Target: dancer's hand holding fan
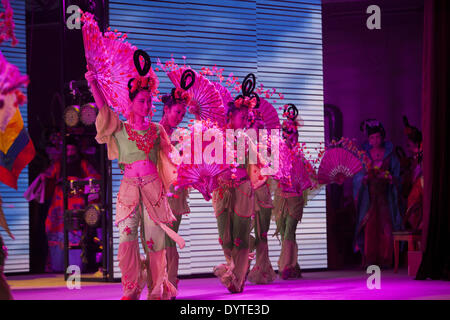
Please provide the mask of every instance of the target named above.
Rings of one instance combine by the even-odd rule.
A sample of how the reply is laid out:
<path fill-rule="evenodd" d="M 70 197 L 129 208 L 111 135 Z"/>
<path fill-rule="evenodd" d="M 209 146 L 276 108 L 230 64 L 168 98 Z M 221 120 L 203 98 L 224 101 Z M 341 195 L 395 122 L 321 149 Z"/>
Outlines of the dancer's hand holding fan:
<path fill-rule="evenodd" d="M 125 114 L 125 111 L 130 103 L 129 99 L 128 82 L 130 78 L 136 78 L 138 74 L 135 67 L 133 57 L 137 48 L 125 41 L 126 35 L 110 31 L 102 34 L 93 15 L 87 12 L 82 15 L 83 26 L 82 31 L 86 58 L 88 70 L 92 73 L 94 77 L 106 103 L 114 108 L 119 113 Z"/>

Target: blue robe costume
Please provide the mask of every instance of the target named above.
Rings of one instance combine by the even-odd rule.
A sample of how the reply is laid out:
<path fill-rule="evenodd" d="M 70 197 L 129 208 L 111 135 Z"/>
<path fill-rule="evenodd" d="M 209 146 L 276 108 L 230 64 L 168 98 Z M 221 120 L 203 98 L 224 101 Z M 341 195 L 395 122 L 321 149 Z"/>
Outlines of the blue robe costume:
<path fill-rule="evenodd" d="M 365 244 L 364 229 L 362 226 L 363 221 L 370 207 L 370 201 L 371 197 L 369 193 L 369 186 L 363 183 L 363 178 L 367 173 L 367 169 L 363 168 L 359 173 L 354 176 L 353 181 L 353 196 L 356 201 L 357 221 L 354 243 L 354 248 L 355 252 L 359 251 L 364 255 Z M 385 153 L 382 161 L 389 161 L 389 167 L 388 169 L 393 179 L 392 183 L 388 186 L 386 194 L 392 223 L 392 230 L 397 231 L 401 229 L 402 223 L 402 218 L 400 213 L 398 197 L 398 189 L 400 173 L 400 163 L 394 152 L 393 144 L 388 141 L 384 142 Z M 372 160 L 370 154 L 370 150 L 372 147 L 367 142 L 362 145 L 362 149 L 367 152 L 368 157 Z"/>

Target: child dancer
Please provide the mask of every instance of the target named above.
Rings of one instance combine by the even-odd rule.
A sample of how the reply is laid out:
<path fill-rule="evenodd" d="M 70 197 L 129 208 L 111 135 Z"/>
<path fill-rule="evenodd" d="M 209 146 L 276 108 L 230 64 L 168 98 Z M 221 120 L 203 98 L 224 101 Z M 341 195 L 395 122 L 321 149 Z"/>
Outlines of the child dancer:
<path fill-rule="evenodd" d="M 184 247 L 184 240 L 166 225 L 176 220 L 169 206 L 165 193 L 175 178 L 175 169 L 168 157 L 173 147 L 163 127 L 146 119 L 151 112 L 152 100 L 158 85 L 158 80 L 151 67 L 150 57 L 143 50 L 137 50 L 134 54 L 134 61 L 140 77 L 129 81 L 128 85 L 131 104 L 126 115 L 128 121 L 124 122 L 107 106 L 92 73 L 88 71 L 86 75 L 96 102 L 100 109 L 96 122 L 97 132 L 96 140 L 100 143 L 107 143 L 109 160 L 118 158 L 120 167 L 125 171 L 117 198 L 116 221 L 120 234 L 120 241 L 118 254 L 119 266 L 122 273 L 123 299 L 138 299 L 147 279 L 149 288 L 148 299 L 170 299 L 176 295 L 177 290 L 168 279 L 166 265 L 165 237 L 166 233 L 182 247 Z M 148 278 L 146 279 L 144 267 L 139 255 L 138 228 L 139 224 L 145 240 L 144 248 L 147 254 Z M 144 58 L 145 64 L 142 69 L 139 61 L 140 57 Z"/>
<path fill-rule="evenodd" d="M 296 231 L 298 223 L 301 221 L 306 196 L 305 191 L 311 186 L 311 182 L 304 166 L 304 159 L 301 154 L 295 151 L 298 141 L 298 130 L 299 124 L 297 118 L 298 114 L 298 110 L 293 104 L 289 104 L 285 109 L 284 115 L 288 118 L 282 123 L 283 139 L 287 148 L 279 150 L 288 154 L 290 161 L 290 167 L 287 181 L 281 182 L 275 193 L 273 214 L 277 225 L 277 234 L 281 234 L 282 246 L 281 253 L 278 261 L 279 273 L 283 280 L 291 278 L 301 278 L 301 273 L 298 261 L 298 246 L 296 240 Z"/>

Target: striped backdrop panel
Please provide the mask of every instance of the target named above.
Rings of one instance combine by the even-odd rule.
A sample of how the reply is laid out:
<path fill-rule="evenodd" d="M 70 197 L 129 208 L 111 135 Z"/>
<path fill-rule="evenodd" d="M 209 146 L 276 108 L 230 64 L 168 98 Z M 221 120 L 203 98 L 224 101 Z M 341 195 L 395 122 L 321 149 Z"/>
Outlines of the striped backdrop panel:
<path fill-rule="evenodd" d="M 241 80 L 251 71 L 267 87 L 273 87 L 285 94 L 285 99 L 274 103 L 278 109 L 288 102 L 298 105 L 305 126 L 300 130 L 300 140 L 307 143 L 308 150 L 314 155 L 315 149 L 324 139 L 323 104 L 321 5 L 319 0 L 312 0 L 299 2 L 285 1 L 155 1 L 134 0 L 126 1 L 110 0 L 109 5 L 110 27 L 129 34 L 129 42 L 149 52 L 154 68 L 158 57 L 162 62 L 173 57 L 178 64 L 183 64 L 186 56 L 186 64 L 199 71 L 202 66 L 224 68 L 225 77 L 231 72 Z M 191 191 L 189 201 L 192 214 L 183 218 L 179 232 L 186 239 L 186 247 L 180 251 L 180 275 L 187 275 L 212 272 L 212 267 L 225 261 L 218 240 L 217 226 L 211 202 L 206 202 L 197 191 Z M 305 268 L 327 268 L 326 226 L 325 191 L 321 191 L 307 206 L 297 232 L 300 267 Z M 270 258 L 275 269 L 280 250 L 280 244 L 276 238 L 269 238 Z M 114 207 L 121 177 L 115 161 L 113 167 L 113 189 Z M 169 92 L 173 86 L 163 72 L 158 72 L 161 92 Z M 153 120 L 159 121 L 162 114 L 162 104 L 156 103 L 157 111 Z M 114 226 L 114 251 L 116 256 L 118 245 L 118 232 Z M 120 277 L 117 260 L 114 256 L 114 277 Z M 181 126 L 186 126 L 192 117 L 187 113 Z M 272 223 L 269 234 L 273 234 L 276 226 Z"/>
<path fill-rule="evenodd" d="M 3 184 L 0 184 L 0 193 L 3 199 L 3 209 L 8 223 L 15 237 L 15 240 L 10 239 L 8 235 L 1 228 L 0 233 L 3 238 L 8 249 L 8 256 L 5 267 L 5 273 L 29 272 L 30 268 L 29 253 L 29 206 L 23 195 L 28 186 L 28 165 L 22 172 L 18 180 L 18 190 L 15 190 Z M 1 52 L 9 62 L 17 66 L 22 74 L 27 74 L 26 61 L 26 37 L 25 14 L 25 1 L 10 1 L 12 7 L 14 12 L 15 34 L 19 42 L 15 47 L 12 47 L 10 41 L 3 43 L 0 47 Z M 26 128 L 28 123 L 27 110 L 27 105 L 20 106 L 20 110 Z"/>

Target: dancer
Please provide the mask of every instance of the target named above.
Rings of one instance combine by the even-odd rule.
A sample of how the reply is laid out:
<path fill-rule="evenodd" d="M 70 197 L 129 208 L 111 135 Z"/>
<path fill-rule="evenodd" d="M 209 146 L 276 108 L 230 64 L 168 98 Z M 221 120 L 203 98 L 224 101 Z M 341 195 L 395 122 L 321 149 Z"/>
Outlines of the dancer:
<path fill-rule="evenodd" d="M 134 63 L 139 76 L 128 81 L 129 98 L 131 103 L 125 111 L 128 121 L 124 122 L 107 105 L 93 73 L 88 71 L 86 75 L 96 102 L 100 109 L 96 122 L 98 143 L 107 143 L 109 160 L 117 158 L 124 174 L 117 198 L 116 219 L 120 234 L 120 241 L 118 253 L 119 266 L 122 272 L 123 300 L 139 299 L 146 280 L 149 288 L 148 299 L 171 299 L 178 292 L 168 279 L 166 265 L 165 232 L 183 248 L 184 240 L 166 225 L 176 220 L 168 204 L 166 192 L 176 177 L 176 169 L 168 158 L 173 147 L 163 127 L 146 119 L 151 114 L 152 98 L 156 91 L 159 82 L 151 66 L 150 58 L 143 50 L 135 50 L 134 55 Z M 140 224 L 145 243 L 144 248 L 147 254 L 146 263 L 142 262 L 139 254 L 138 229 Z M 144 68 L 140 63 L 141 56 L 145 60 Z"/>
<path fill-rule="evenodd" d="M 165 130 L 169 137 L 171 136 L 174 130 L 182 121 L 186 112 L 186 107 L 189 102 L 185 99 L 189 97 L 188 96 L 177 93 L 175 87 L 170 94 L 165 95 L 161 98 L 164 104 L 163 115 L 160 124 Z M 178 233 L 183 214 L 190 214 L 190 209 L 187 200 L 189 192 L 187 188 L 179 188 L 176 190 L 172 184 L 169 190 L 171 196 L 168 197 L 168 201 L 173 214 L 175 215 L 176 219 L 171 225 L 171 229 Z M 166 249 L 168 279 L 177 289 L 179 280 L 178 277 L 179 255 L 176 247 L 176 243 L 170 237 L 166 235 L 165 245 Z"/>
<path fill-rule="evenodd" d="M 268 240 L 267 236 L 269 231 L 273 205 L 271 191 L 269 187 L 269 180 L 267 176 L 261 176 L 262 179 L 256 176 L 258 171 L 253 165 L 250 169 L 250 177 L 254 191 L 255 209 L 254 230 L 255 234 L 254 245 L 256 249 L 256 261 L 248 276 L 249 281 L 256 284 L 266 284 L 272 282 L 276 279 L 276 274 L 272 267 L 269 257 L 268 244 Z M 260 129 L 264 129 L 264 123 L 260 116 L 258 111 L 254 110 L 251 114 L 253 115 L 250 127 L 257 130 Z"/>
<path fill-rule="evenodd" d="M 366 152 L 369 159 L 367 166 L 353 177 L 353 192 L 358 214 L 357 227 L 355 235 L 355 250 L 363 253 L 363 267 L 375 264 L 387 268 L 392 266 L 393 246 L 392 232 L 400 230 L 401 226 L 401 218 L 398 206 L 398 194 L 397 187 L 400 170 L 400 164 L 393 151 L 393 144 L 385 140 L 386 133 L 381 123 L 373 119 L 368 119 L 361 124 L 360 129 L 365 132 L 368 138 L 368 143 L 363 144 L 362 148 Z"/>
<path fill-rule="evenodd" d="M 407 150 L 410 154 L 408 163 L 409 165 L 405 174 L 405 180 L 403 184 L 404 190 L 403 190 L 407 195 L 407 205 L 405 214 L 403 218 L 403 226 L 406 230 L 410 230 L 414 232 L 420 233 L 422 229 L 422 207 L 423 187 L 424 183 L 421 163 L 422 161 L 422 134 L 420 130 L 410 125 L 405 115 L 403 118 L 405 128 L 405 132 L 408 140 L 407 145 Z"/>
<path fill-rule="evenodd" d="M 280 145 L 280 156 L 287 160 L 279 163 L 287 169 L 284 175 L 288 178 L 281 179 L 275 193 L 273 214 L 277 227 L 276 233 L 281 235 L 282 248 L 278 262 L 279 274 L 282 279 L 286 280 L 290 278 L 301 278 L 301 271 L 298 262 L 298 246 L 296 240 L 296 229 L 303 216 L 303 210 L 307 194 L 306 190 L 312 186 L 312 184 L 306 170 L 304 162 L 306 160 L 298 150 L 297 146 L 299 137 L 298 128 L 300 124 L 298 118 L 298 110 L 294 104 L 285 105 L 284 116 L 288 118 L 282 123 L 282 131 L 284 144 Z"/>
<path fill-rule="evenodd" d="M 54 190 L 52 190 L 52 198 L 45 223 L 45 227 L 48 244 L 48 253 L 46 265 L 46 272 L 64 272 L 64 212 L 61 164 L 61 158 L 51 164 L 44 172 L 39 175 L 26 191 L 25 196 L 29 201 L 35 197 L 29 197 L 30 189 L 34 189 L 36 183 L 41 183 L 39 189 L 45 194 L 47 182 L 54 182 Z M 67 156 L 67 180 L 94 179 L 100 179 L 100 176 L 88 161 L 80 157 L 79 141 L 72 137 L 69 137 L 66 142 L 67 148 L 66 152 Z M 78 193 L 68 195 L 68 210 L 84 209 L 85 205 L 85 200 L 83 195 Z M 81 242 L 82 230 L 71 230 L 69 233 L 69 243 L 77 245 Z M 79 259 L 79 264 L 81 264 L 81 259 Z M 36 198 L 45 198 L 36 196 Z"/>
<path fill-rule="evenodd" d="M 233 169 L 232 179 L 213 192 L 213 205 L 217 220 L 219 235 L 219 241 L 221 245 L 227 262 L 214 268 L 214 273 L 231 293 L 239 293 L 243 291 L 245 282 L 249 267 L 250 237 L 252 218 L 255 202 L 254 197 L 254 193 L 248 173 L 248 157 L 244 159 L 238 159 L 240 163 L 237 168 Z M 227 116 L 228 118 L 227 128 L 236 130 L 243 129 L 247 126 L 248 114 L 250 109 L 257 107 L 259 101 L 259 97 L 253 93 L 255 78 L 253 74 L 249 74 L 245 79 L 242 85 L 243 95 L 238 96 L 234 101 L 228 104 Z"/>

